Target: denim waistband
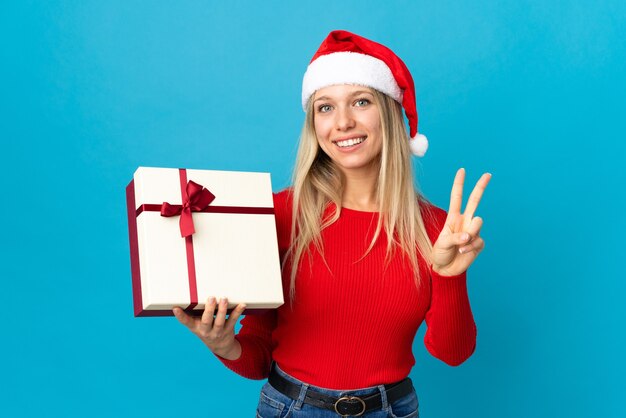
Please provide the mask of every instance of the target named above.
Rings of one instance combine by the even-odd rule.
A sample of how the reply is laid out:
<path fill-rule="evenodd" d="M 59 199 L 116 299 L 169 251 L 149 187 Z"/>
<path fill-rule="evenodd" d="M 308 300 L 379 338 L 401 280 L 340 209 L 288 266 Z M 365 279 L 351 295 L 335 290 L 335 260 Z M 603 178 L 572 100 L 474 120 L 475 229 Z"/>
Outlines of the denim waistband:
<path fill-rule="evenodd" d="M 334 390 L 308 384 L 286 373 L 274 362 L 272 366 L 277 373 L 286 379 L 292 382 L 303 386 L 303 393 L 307 390 L 311 390 L 331 396 L 340 397 L 347 396 L 370 395 L 379 391 L 380 391 L 383 397 L 383 403 L 386 404 L 385 385 L 380 385 L 363 388 L 344 390 Z"/>

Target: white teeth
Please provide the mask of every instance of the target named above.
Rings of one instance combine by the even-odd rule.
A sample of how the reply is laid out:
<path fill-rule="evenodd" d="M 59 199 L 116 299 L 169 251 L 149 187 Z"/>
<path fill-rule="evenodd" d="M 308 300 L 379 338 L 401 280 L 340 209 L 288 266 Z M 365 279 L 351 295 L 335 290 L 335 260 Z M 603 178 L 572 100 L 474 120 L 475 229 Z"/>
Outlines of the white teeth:
<path fill-rule="evenodd" d="M 340 147 L 347 147 L 362 143 L 365 139 L 365 137 L 359 137 L 361 138 L 350 139 L 336 142 L 336 144 Z"/>

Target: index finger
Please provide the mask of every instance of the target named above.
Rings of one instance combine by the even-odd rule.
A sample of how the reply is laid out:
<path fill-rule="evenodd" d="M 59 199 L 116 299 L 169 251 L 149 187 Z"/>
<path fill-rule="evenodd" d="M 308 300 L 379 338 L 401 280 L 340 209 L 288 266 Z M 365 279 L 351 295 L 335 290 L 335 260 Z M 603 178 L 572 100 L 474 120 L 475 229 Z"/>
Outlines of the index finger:
<path fill-rule="evenodd" d="M 464 214 L 464 218 L 471 220 L 475 212 L 484 192 L 489 181 L 491 177 L 491 173 L 484 173 L 478 181 L 469 197 Z"/>
<path fill-rule="evenodd" d="M 454 182 L 452 187 L 450 201 L 449 214 L 460 214 L 461 210 L 462 201 L 463 193 L 463 187 L 465 175 L 465 168 L 460 168 L 455 175 Z"/>
<path fill-rule="evenodd" d="M 212 296 L 207 299 L 203 313 L 201 319 L 202 324 L 210 328 L 212 325 L 214 316 L 216 301 L 215 297 Z"/>

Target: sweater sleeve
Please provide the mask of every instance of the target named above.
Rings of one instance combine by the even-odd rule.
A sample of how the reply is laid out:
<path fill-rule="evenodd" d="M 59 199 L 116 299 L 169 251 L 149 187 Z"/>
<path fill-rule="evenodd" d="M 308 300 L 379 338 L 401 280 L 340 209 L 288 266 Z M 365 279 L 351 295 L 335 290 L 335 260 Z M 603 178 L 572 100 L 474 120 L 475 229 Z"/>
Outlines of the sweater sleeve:
<path fill-rule="evenodd" d="M 234 337 L 239 341 L 242 350 L 241 355 L 237 360 L 228 360 L 216 355 L 217 358 L 228 368 L 238 374 L 246 378 L 260 380 L 268 377 L 272 358 L 272 331 L 275 327 L 276 323 L 276 310 L 270 310 L 262 314 L 254 315 L 248 315 L 241 320 L 241 328 L 239 333 Z"/>
<path fill-rule="evenodd" d="M 424 340 L 427 350 L 435 357 L 452 366 L 458 366 L 470 357 L 475 349 L 477 331 L 470 305 L 467 289 L 466 272 L 456 276 L 441 276 L 430 267 L 431 298 L 430 305 L 425 317 L 427 328 Z M 436 240 L 443 226 L 447 215 L 444 210 L 434 207 L 431 210 L 432 221 L 429 233 L 433 244 Z"/>
<path fill-rule="evenodd" d="M 272 360 L 272 354 L 274 347 L 274 343 L 272 339 L 272 333 L 277 323 L 277 312 L 275 308 L 261 314 L 247 315 L 241 320 L 241 329 L 235 337 L 239 342 L 242 350 L 239 359 L 231 360 L 216 356 L 224 365 L 236 373 L 246 378 L 260 380 L 268 377 Z M 274 194 L 274 204 L 279 255 L 282 262 L 288 247 L 290 234 L 291 211 L 289 189 Z"/>

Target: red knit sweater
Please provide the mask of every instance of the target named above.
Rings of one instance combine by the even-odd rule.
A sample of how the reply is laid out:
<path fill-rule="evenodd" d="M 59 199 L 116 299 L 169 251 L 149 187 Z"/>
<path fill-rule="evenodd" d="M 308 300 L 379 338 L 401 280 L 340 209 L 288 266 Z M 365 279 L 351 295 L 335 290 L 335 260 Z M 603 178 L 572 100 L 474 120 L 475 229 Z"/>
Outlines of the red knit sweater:
<path fill-rule="evenodd" d="M 451 365 L 459 365 L 473 353 L 476 340 L 476 329 L 468 298 L 465 273 L 454 277 L 439 276 L 421 260 L 422 285 L 416 288 L 408 259 L 399 255 L 394 256 L 385 270 L 384 263 L 387 241 L 384 232 L 367 256 L 361 259 L 373 236 L 378 214 L 342 208 L 339 220 L 322 231 L 326 264 L 315 249 L 310 257 L 304 257 L 296 281 L 296 297 L 292 307 L 289 302 L 289 265 L 283 273 L 283 285 L 286 304 L 263 315 L 247 315 L 241 322 L 242 328 L 236 337 L 242 346 L 242 355 L 236 360 L 219 359 L 229 368 L 247 378 L 260 379 L 267 378 L 272 359 L 287 373 L 310 384 L 330 389 L 347 390 L 395 382 L 407 377 L 415 362 L 412 352 L 412 343 L 420 324 L 426 319 L 425 346 L 432 355 Z M 286 190 L 274 195 L 278 239 L 281 259 L 288 248 L 291 223 L 291 199 Z M 446 212 L 432 205 L 420 208 L 431 242 L 435 243 L 446 217 Z"/>

